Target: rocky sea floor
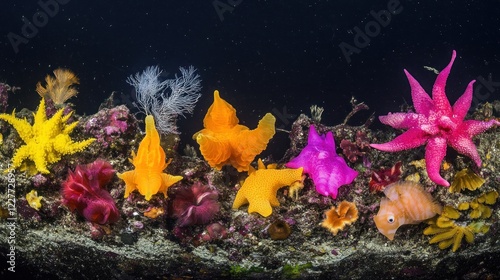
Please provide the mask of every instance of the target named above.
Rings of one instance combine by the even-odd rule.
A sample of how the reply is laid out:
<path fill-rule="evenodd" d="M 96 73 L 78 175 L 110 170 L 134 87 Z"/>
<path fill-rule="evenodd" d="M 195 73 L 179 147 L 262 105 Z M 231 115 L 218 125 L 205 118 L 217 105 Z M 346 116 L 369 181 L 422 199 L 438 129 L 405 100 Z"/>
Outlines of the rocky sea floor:
<path fill-rule="evenodd" d="M 474 242 L 469 244 L 464 241 L 455 253 L 449 248 L 442 250 L 435 244 L 429 244 L 430 236 L 422 234 L 428 224 L 408 225 L 399 228 L 392 242 L 379 233 L 373 221 L 383 194 L 370 192 L 368 187 L 372 172 L 391 167 L 400 161 L 402 168 L 401 179 L 416 176 L 437 201 L 456 208 L 459 203 L 472 200 L 489 191 L 500 191 L 500 128 L 493 128 L 474 138 L 484 165 L 478 169 L 470 159 L 449 149 L 441 175 L 451 182 L 459 171 L 468 168 L 481 176 L 485 181 L 484 185 L 475 191 L 466 190 L 460 193 L 450 193 L 447 188 L 433 184 L 418 163 L 424 153 L 423 147 L 398 153 L 387 153 L 366 147 L 364 141 L 376 143 L 386 142 L 401 133 L 393 129 L 371 130 L 369 124 L 351 127 L 348 122 L 330 127 L 305 115 L 298 116 L 289 133 L 290 148 L 278 163 L 278 168 L 298 154 L 305 144 L 309 125 L 315 123 L 319 133 L 334 131 L 338 153 L 349 159 L 348 164 L 360 173 L 352 184 L 342 187 L 336 200 L 318 195 L 311 180 L 307 179 L 297 198 L 288 196 L 288 188 L 279 189 L 277 196 L 281 205 L 274 208 L 271 216 L 265 218 L 257 214 L 248 214 L 246 206 L 236 210 L 231 209 L 235 195 L 247 173 L 239 173 L 231 167 L 225 167 L 220 171 L 210 168 L 200 155 L 197 148 L 179 147 L 177 137 L 162 138 L 167 157 L 174 158 L 167 170 L 168 174 L 181 175 L 185 178 L 169 189 L 169 199 L 157 194 L 149 202 L 136 192 L 124 199 L 124 182 L 115 176 L 107 187 L 121 214 L 120 221 L 110 225 L 92 224 L 61 204 L 60 188 L 70 168 L 101 158 L 109 162 L 118 173 L 133 168 L 128 159 L 141 140 L 143 124 L 123 106 L 113 107 L 110 103 L 103 105 L 97 114 L 85 117 L 73 116 L 80 123 L 73 134 L 77 140 L 94 137 L 99 139 L 83 152 L 70 156 L 51 166 L 51 174 L 30 176 L 23 172 L 14 171 L 16 206 L 15 222 L 9 214 L 7 187 L 0 191 L 1 210 L 0 233 L 1 279 L 10 279 L 14 274 L 6 269 L 15 243 L 15 275 L 41 279 L 217 279 L 225 278 L 250 279 L 494 279 L 500 278 L 499 202 L 491 205 L 492 215 L 480 221 L 489 226 L 489 232 L 475 234 Z M 179 227 L 172 213 L 172 202 L 178 189 L 193 185 L 197 181 L 217 189 L 220 211 L 208 224 Z M 359 211 L 358 220 L 335 235 L 321 226 L 325 211 L 344 200 L 355 202 Z M 3 144 L 0 149 L 0 169 L 6 170 L 14 151 L 23 142 L 10 126 L 2 124 Z M 485 119 L 500 116 L 500 100 L 480 107 L 468 118 Z M 285 240 L 273 240 L 268 231 L 278 221 L 290 225 L 291 233 Z M 39 211 L 30 207 L 24 195 L 34 189 L 43 197 Z M 127 127 L 116 133 L 104 133 L 114 119 L 126 123 Z M 350 140 L 352 154 L 338 147 L 342 139 Z M 32 119 L 31 111 L 21 110 L 16 115 Z M 0 176 L 1 186 L 8 186 L 7 174 Z M 214 223 L 220 234 L 208 235 Z M 465 213 L 458 223 L 470 223 Z M 144 216 L 154 209 L 156 214 Z"/>

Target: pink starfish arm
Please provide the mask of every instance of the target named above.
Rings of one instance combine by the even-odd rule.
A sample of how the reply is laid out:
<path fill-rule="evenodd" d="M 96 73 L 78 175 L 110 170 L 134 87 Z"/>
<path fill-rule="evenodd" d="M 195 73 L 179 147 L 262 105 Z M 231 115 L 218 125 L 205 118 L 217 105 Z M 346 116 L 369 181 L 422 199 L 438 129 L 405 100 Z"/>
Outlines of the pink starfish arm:
<path fill-rule="evenodd" d="M 406 75 L 410 85 L 411 91 L 412 100 L 414 105 L 415 111 L 420 114 L 428 115 L 430 110 L 434 107 L 433 102 L 429 95 L 425 91 L 417 80 L 404 68 L 404 72 Z"/>
<path fill-rule="evenodd" d="M 471 105 L 472 98 L 473 94 L 473 85 L 475 81 L 476 80 L 472 80 L 468 85 L 465 91 L 461 97 L 457 100 L 453 106 L 453 114 L 455 115 L 455 119 L 459 120 L 463 120 L 465 117 Z"/>
<path fill-rule="evenodd" d="M 487 122 L 478 121 L 474 120 L 467 120 L 462 123 L 460 127 L 456 130 L 457 132 L 450 136 L 448 140 L 449 145 L 453 148 L 458 152 L 471 158 L 475 162 L 477 166 L 481 166 L 482 162 L 475 146 L 472 140 L 472 137 L 485 131 L 494 125 L 500 125 L 500 122 L 495 120 L 491 120 Z"/>
<path fill-rule="evenodd" d="M 451 185 L 445 179 L 441 177 L 440 172 L 439 174 L 441 164 L 444 158 L 446 153 L 447 143 L 446 139 L 441 137 L 436 137 L 429 139 L 427 145 L 425 155 L 426 167 L 429 178 L 434 182 L 439 185 L 447 186 Z"/>
<path fill-rule="evenodd" d="M 461 154 L 465 155 L 472 159 L 476 164 L 479 168 L 480 167 L 482 162 L 479 155 L 474 143 L 472 142 L 471 138 L 463 134 L 459 134 L 459 135 L 453 137 L 448 140 L 449 145 L 454 149 Z"/>
<path fill-rule="evenodd" d="M 379 119 L 382 123 L 390 126 L 397 129 L 408 129 L 410 128 L 419 126 L 420 123 L 425 120 L 425 116 L 421 115 L 422 114 L 410 113 L 390 113 L 387 115 L 383 116 L 379 116 Z"/>
<path fill-rule="evenodd" d="M 457 131 L 461 131 L 461 130 L 465 131 L 462 133 L 469 135 L 470 138 L 479 134 L 487 130 L 491 127 L 495 125 L 500 126 L 500 122 L 496 120 L 491 120 L 487 122 L 480 121 L 474 120 L 465 120 L 461 125 L 457 130 Z"/>
<path fill-rule="evenodd" d="M 444 115 L 451 116 L 452 112 L 452 109 L 447 97 L 445 91 L 446 82 L 450 72 L 451 68 L 456 57 L 456 52 L 457 51 L 453 50 L 452 57 L 450 63 L 441 71 L 437 77 L 432 90 L 432 97 L 435 108 L 439 113 L 440 115 Z"/>
<path fill-rule="evenodd" d="M 405 132 L 392 140 L 392 141 L 386 143 L 380 144 L 370 144 L 371 147 L 384 151 L 389 152 L 393 152 L 405 150 L 415 148 L 425 144 L 428 138 L 427 134 L 419 128 L 411 128 Z"/>

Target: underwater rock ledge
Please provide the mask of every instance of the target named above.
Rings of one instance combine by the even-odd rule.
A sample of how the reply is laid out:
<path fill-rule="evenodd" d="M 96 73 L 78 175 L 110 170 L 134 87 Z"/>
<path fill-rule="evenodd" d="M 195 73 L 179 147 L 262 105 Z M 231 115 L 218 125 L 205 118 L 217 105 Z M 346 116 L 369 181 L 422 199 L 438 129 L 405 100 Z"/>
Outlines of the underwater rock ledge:
<path fill-rule="evenodd" d="M 146 236 L 139 236 L 136 243 L 129 245 L 114 245 L 94 241 L 87 237 L 70 232 L 58 224 L 36 229 L 27 229 L 16 236 L 16 275 L 28 275 L 33 279 L 45 279 L 49 278 L 68 279 L 160 279 L 182 277 L 198 279 L 211 279 L 224 277 L 246 279 L 258 279 L 264 277 L 270 279 L 325 279 L 384 279 L 388 277 L 399 279 L 495 279 L 500 276 L 500 267 L 496 264 L 500 257 L 500 241 L 492 236 L 455 253 L 448 250 L 442 251 L 433 246 L 429 246 L 424 238 L 388 242 L 381 238 L 373 238 L 369 232 L 356 237 L 359 241 L 354 241 L 352 235 L 347 236 L 351 244 L 315 238 L 301 244 L 293 244 L 288 241 L 277 241 L 263 240 L 256 245 L 254 255 L 237 263 L 230 261 L 227 252 L 212 244 L 195 247 L 184 246 L 164 238 L 163 229 L 156 229 Z M 279 259 L 283 263 L 291 265 L 270 269 L 264 268 L 274 259 Z M 5 263 L 8 244 L 2 239 L 1 248 L 2 263 Z M 8 230 L 5 223 L 1 223 L 0 228 L 1 236 L 7 236 Z M 2 278 L 10 276 L 10 272 L 3 270 L 0 274 Z"/>
<path fill-rule="evenodd" d="M 16 274 L 28 275 L 33 279 L 44 279 L 56 277 L 60 279 L 162 279 L 173 277 L 193 277 L 197 279 L 210 279 L 223 277 L 243 279 L 257 279 L 264 277 L 274 279 L 322 279 L 326 277 L 333 279 L 384 279 L 389 276 L 399 279 L 457 279 L 497 279 L 500 275 L 500 268 L 496 263 L 500 256 L 500 241 L 481 242 L 458 252 L 451 253 L 426 245 L 426 239 L 416 242 L 409 240 L 394 242 L 381 242 L 382 238 L 357 237 L 360 241 L 354 246 L 340 247 L 332 241 L 314 244 L 306 242 L 301 246 L 292 247 L 288 242 L 275 242 L 267 241 L 256 248 L 255 253 L 261 255 L 262 261 L 242 262 L 236 265 L 242 269 L 236 271 L 234 263 L 228 261 L 226 251 L 209 246 L 185 247 L 162 237 L 163 233 L 159 232 L 139 237 L 135 244 L 117 246 L 96 242 L 86 237 L 69 232 L 60 226 L 54 225 L 49 228 L 30 229 L 17 236 L 16 267 Z M 256 267 L 277 257 L 285 263 L 298 263 L 301 258 L 313 249 L 327 252 L 314 258 L 303 258 L 312 264 L 297 269 L 295 274 L 284 268 L 268 269 Z M 0 245 L 3 262 L 5 262 L 7 243 L 3 241 Z M 0 227 L 3 237 L 8 230 L 4 222 Z M 2 270 L 2 277 L 10 276 L 8 271 Z"/>

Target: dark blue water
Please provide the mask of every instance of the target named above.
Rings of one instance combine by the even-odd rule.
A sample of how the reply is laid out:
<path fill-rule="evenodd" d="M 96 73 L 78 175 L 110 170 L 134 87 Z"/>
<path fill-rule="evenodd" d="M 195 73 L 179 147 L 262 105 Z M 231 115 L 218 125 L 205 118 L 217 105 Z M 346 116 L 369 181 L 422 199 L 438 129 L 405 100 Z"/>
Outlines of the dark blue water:
<path fill-rule="evenodd" d="M 195 144 L 189 137 L 201 128 L 203 116 L 211 102 L 213 89 L 219 89 L 222 96 L 236 108 L 242 122 L 253 127 L 265 112 L 278 112 L 296 115 L 308 111 L 312 103 L 325 107 L 323 123 L 333 125 L 341 122 L 350 110 L 349 99 L 353 96 L 369 105 L 373 110 L 359 117 L 359 124 L 374 110 L 378 115 L 397 110 L 405 102 L 411 103 L 410 91 L 402 68 L 408 69 L 429 91 L 436 75 L 422 67 L 429 66 L 441 69 L 449 62 L 452 50 L 457 50 L 458 55 L 446 89 L 452 103 L 463 91 L 470 80 L 480 78 L 493 81 L 474 94 L 479 101 L 498 99 L 500 86 L 500 59 L 500 1 L 290 1 L 221 0 L 217 1 L 97 1 L 60 0 L 22 1 L 2 1 L 0 32 L 0 80 L 23 88 L 11 100 L 11 108 L 35 108 L 40 100 L 34 85 L 57 67 L 70 68 L 80 77 L 79 95 L 71 100 L 80 114 L 92 114 L 112 91 L 117 91 L 126 97 L 132 89 L 125 81 L 127 77 L 151 65 L 158 65 L 173 76 L 179 66 L 193 65 L 198 68 L 203 82 L 203 94 L 194 114 L 178 123 L 185 143 Z M 292 118 L 278 118 L 277 127 L 290 128 Z M 346 55 L 346 48 L 354 52 Z"/>

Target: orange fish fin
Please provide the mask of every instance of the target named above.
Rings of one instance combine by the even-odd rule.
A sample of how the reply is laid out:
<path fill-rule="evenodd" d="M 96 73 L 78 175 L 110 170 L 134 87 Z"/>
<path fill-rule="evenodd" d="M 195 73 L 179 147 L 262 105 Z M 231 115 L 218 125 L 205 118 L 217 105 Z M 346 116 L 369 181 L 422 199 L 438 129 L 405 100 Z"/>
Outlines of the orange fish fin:
<path fill-rule="evenodd" d="M 387 205 L 390 201 L 391 200 L 385 197 L 383 197 L 380 202 L 380 209 L 381 209 Z"/>
<path fill-rule="evenodd" d="M 384 193 L 387 198 L 392 201 L 394 201 L 398 200 L 400 196 L 399 187 L 398 183 L 394 183 L 389 185 L 384 189 Z"/>

